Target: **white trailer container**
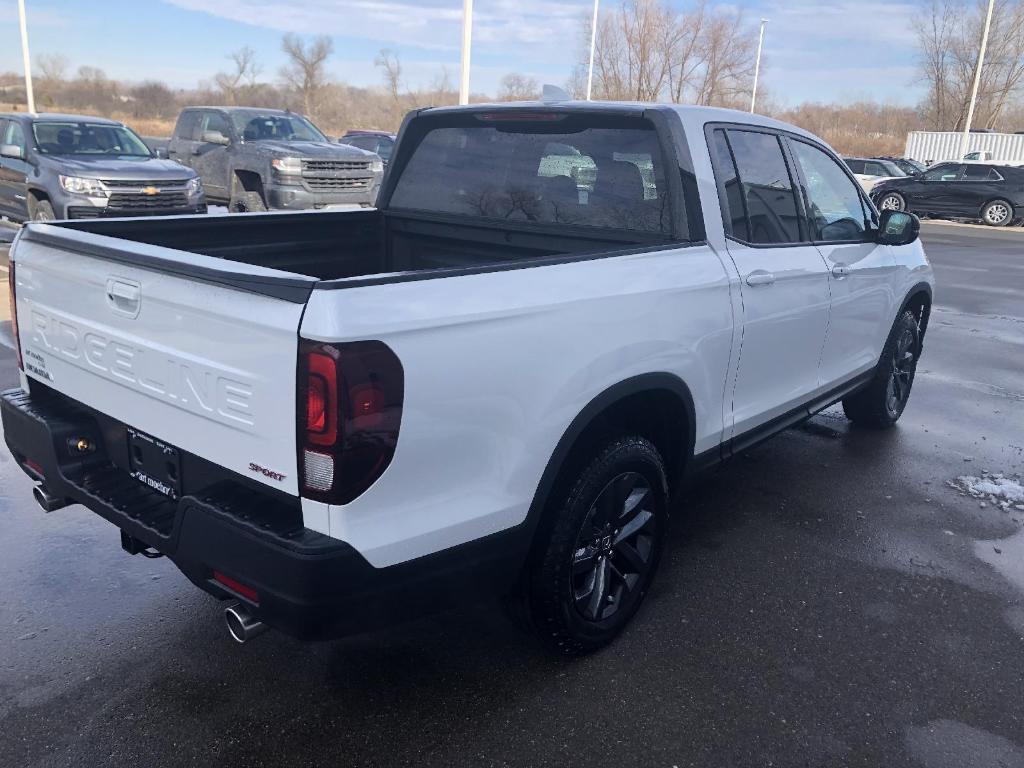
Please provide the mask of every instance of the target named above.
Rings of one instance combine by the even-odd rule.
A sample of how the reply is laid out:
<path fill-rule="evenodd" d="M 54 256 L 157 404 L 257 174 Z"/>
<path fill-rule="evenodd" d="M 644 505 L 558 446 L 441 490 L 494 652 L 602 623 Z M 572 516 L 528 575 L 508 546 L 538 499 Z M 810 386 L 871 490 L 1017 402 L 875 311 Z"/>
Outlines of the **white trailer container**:
<path fill-rule="evenodd" d="M 904 156 L 923 162 L 931 163 L 948 160 L 965 159 L 975 159 L 1017 164 L 1024 163 L 1024 133 L 1015 134 L 999 133 L 971 133 L 966 154 L 961 158 L 960 151 L 963 133 L 959 132 L 937 132 L 915 131 L 908 134 Z M 973 158 L 967 156 L 977 152 L 990 153 Z"/>

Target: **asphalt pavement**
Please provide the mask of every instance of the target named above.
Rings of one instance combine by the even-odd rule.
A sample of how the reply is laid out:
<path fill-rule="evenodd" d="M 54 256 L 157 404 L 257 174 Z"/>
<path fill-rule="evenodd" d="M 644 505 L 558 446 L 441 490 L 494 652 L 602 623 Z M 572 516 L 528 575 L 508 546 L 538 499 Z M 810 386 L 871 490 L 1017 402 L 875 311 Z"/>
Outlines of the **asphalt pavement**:
<path fill-rule="evenodd" d="M 935 307 L 911 401 L 897 429 L 882 433 L 852 428 L 834 408 L 714 472 L 676 511 L 669 549 L 649 599 L 629 630 L 610 649 L 571 663 L 552 658 L 489 604 L 331 643 L 307 645 L 272 632 L 242 647 L 227 638 L 218 602 L 195 589 L 169 562 L 129 556 L 120 551 L 116 529 L 80 506 L 45 515 L 31 502 L 30 483 L 0 447 L 0 766 L 616 766 L 922 766 L 926 768 L 1024 766 L 1024 512 L 965 496 L 947 484 L 964 475 L 1024 472 L 1024 233 L 925 223 L 922 236 L 938 276 Z M 13 354 L 3 343 L 6 316 L 0 313 L 0 387 L 16 383 Z"/>

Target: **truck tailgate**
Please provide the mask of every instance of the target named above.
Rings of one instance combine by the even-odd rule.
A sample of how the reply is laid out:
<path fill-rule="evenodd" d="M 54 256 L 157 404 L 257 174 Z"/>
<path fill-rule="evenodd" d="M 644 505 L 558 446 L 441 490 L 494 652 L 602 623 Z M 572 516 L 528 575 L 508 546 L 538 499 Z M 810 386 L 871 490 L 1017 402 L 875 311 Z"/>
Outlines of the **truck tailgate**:
<path fill-rule="evenodd" d="M 152 437 L 282 491 L 298 495 L 296 464 L 296 367 L 299 326 L 307 295 L 315 281 L 311 278 L 103 236 L 34 225 L 24 231 L 15 246 L 19 334 L 27 376 Z"/>

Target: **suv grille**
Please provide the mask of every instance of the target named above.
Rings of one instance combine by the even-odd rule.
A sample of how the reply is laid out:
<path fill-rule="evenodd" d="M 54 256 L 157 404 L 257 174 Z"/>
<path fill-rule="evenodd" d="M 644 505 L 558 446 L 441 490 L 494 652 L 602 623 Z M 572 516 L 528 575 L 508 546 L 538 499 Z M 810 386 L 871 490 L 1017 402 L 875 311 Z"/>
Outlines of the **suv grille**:
<path fill-rule="evenodd" d="M 338 178 L 316 177 L 312 178 L 306 177 L 304 180 L 309 188 L 313 190 L 357 190 L 369 188 L 372 178 Z"/>
<path fill-rule="evenodd" d="M 130 193 L 114 193 L 110 195 L 107 206 L 107 210 L 127 210 L 125 211 L 178 208 L 188 208 L 188 201 L 184 192 L 172 192 L 153 195 Z"/>
<path fill-rule="evenodd" d="M 188 183 L 188 179 L 172 180 L 164 179 L 156 181 L 136 180 L 100 180 L 109 189 L 114 191 L 122 189 L 137 189 L 149 187 L 157 188 L 162 191 L 166 188 L 181 189 Z"/>
<path fill-rule="evenodd" d="M 302 171 L 303 175 L 319 175 L 325 172 L 348 171 L 368 171 L 370 166 L 370 161 L 324 160 L 303 159 L 302 162 Z"/>

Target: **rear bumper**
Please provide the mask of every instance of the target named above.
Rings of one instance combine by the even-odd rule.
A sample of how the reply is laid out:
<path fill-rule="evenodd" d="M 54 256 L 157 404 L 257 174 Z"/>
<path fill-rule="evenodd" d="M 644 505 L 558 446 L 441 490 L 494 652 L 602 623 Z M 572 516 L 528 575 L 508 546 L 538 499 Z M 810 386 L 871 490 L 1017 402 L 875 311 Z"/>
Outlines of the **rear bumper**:
<path fill-rule="evenodd" d="M 298 502 L 271 496 L 221 469 L 220 478 L 201 489 L 186 489 L 176 502 L 137 482 L 123 466 L 124 425 L 86 408 L 33 382 L 33 396 L 16 389 L 0 394 L 0 407 L 5 439 L 16 461 L 31 478 L 44 484 L 51 494 L 85 506 L 139 541 L 169 557 L 196 586 L 221 599 L 239 599 L 267 625 L 303 639 L 325 639 L 381 627 L 506 590 L 515 582 L 525 553 L 513 531 L 383 570 L 372 567 L 351 545 L 302 527 Z M 215 570 L 256 591 L 257 600 L 246 599 L 213 579 Z M 84 437 L 97 446 L 88 456 L 74 455 L 68 441 Z"/>

